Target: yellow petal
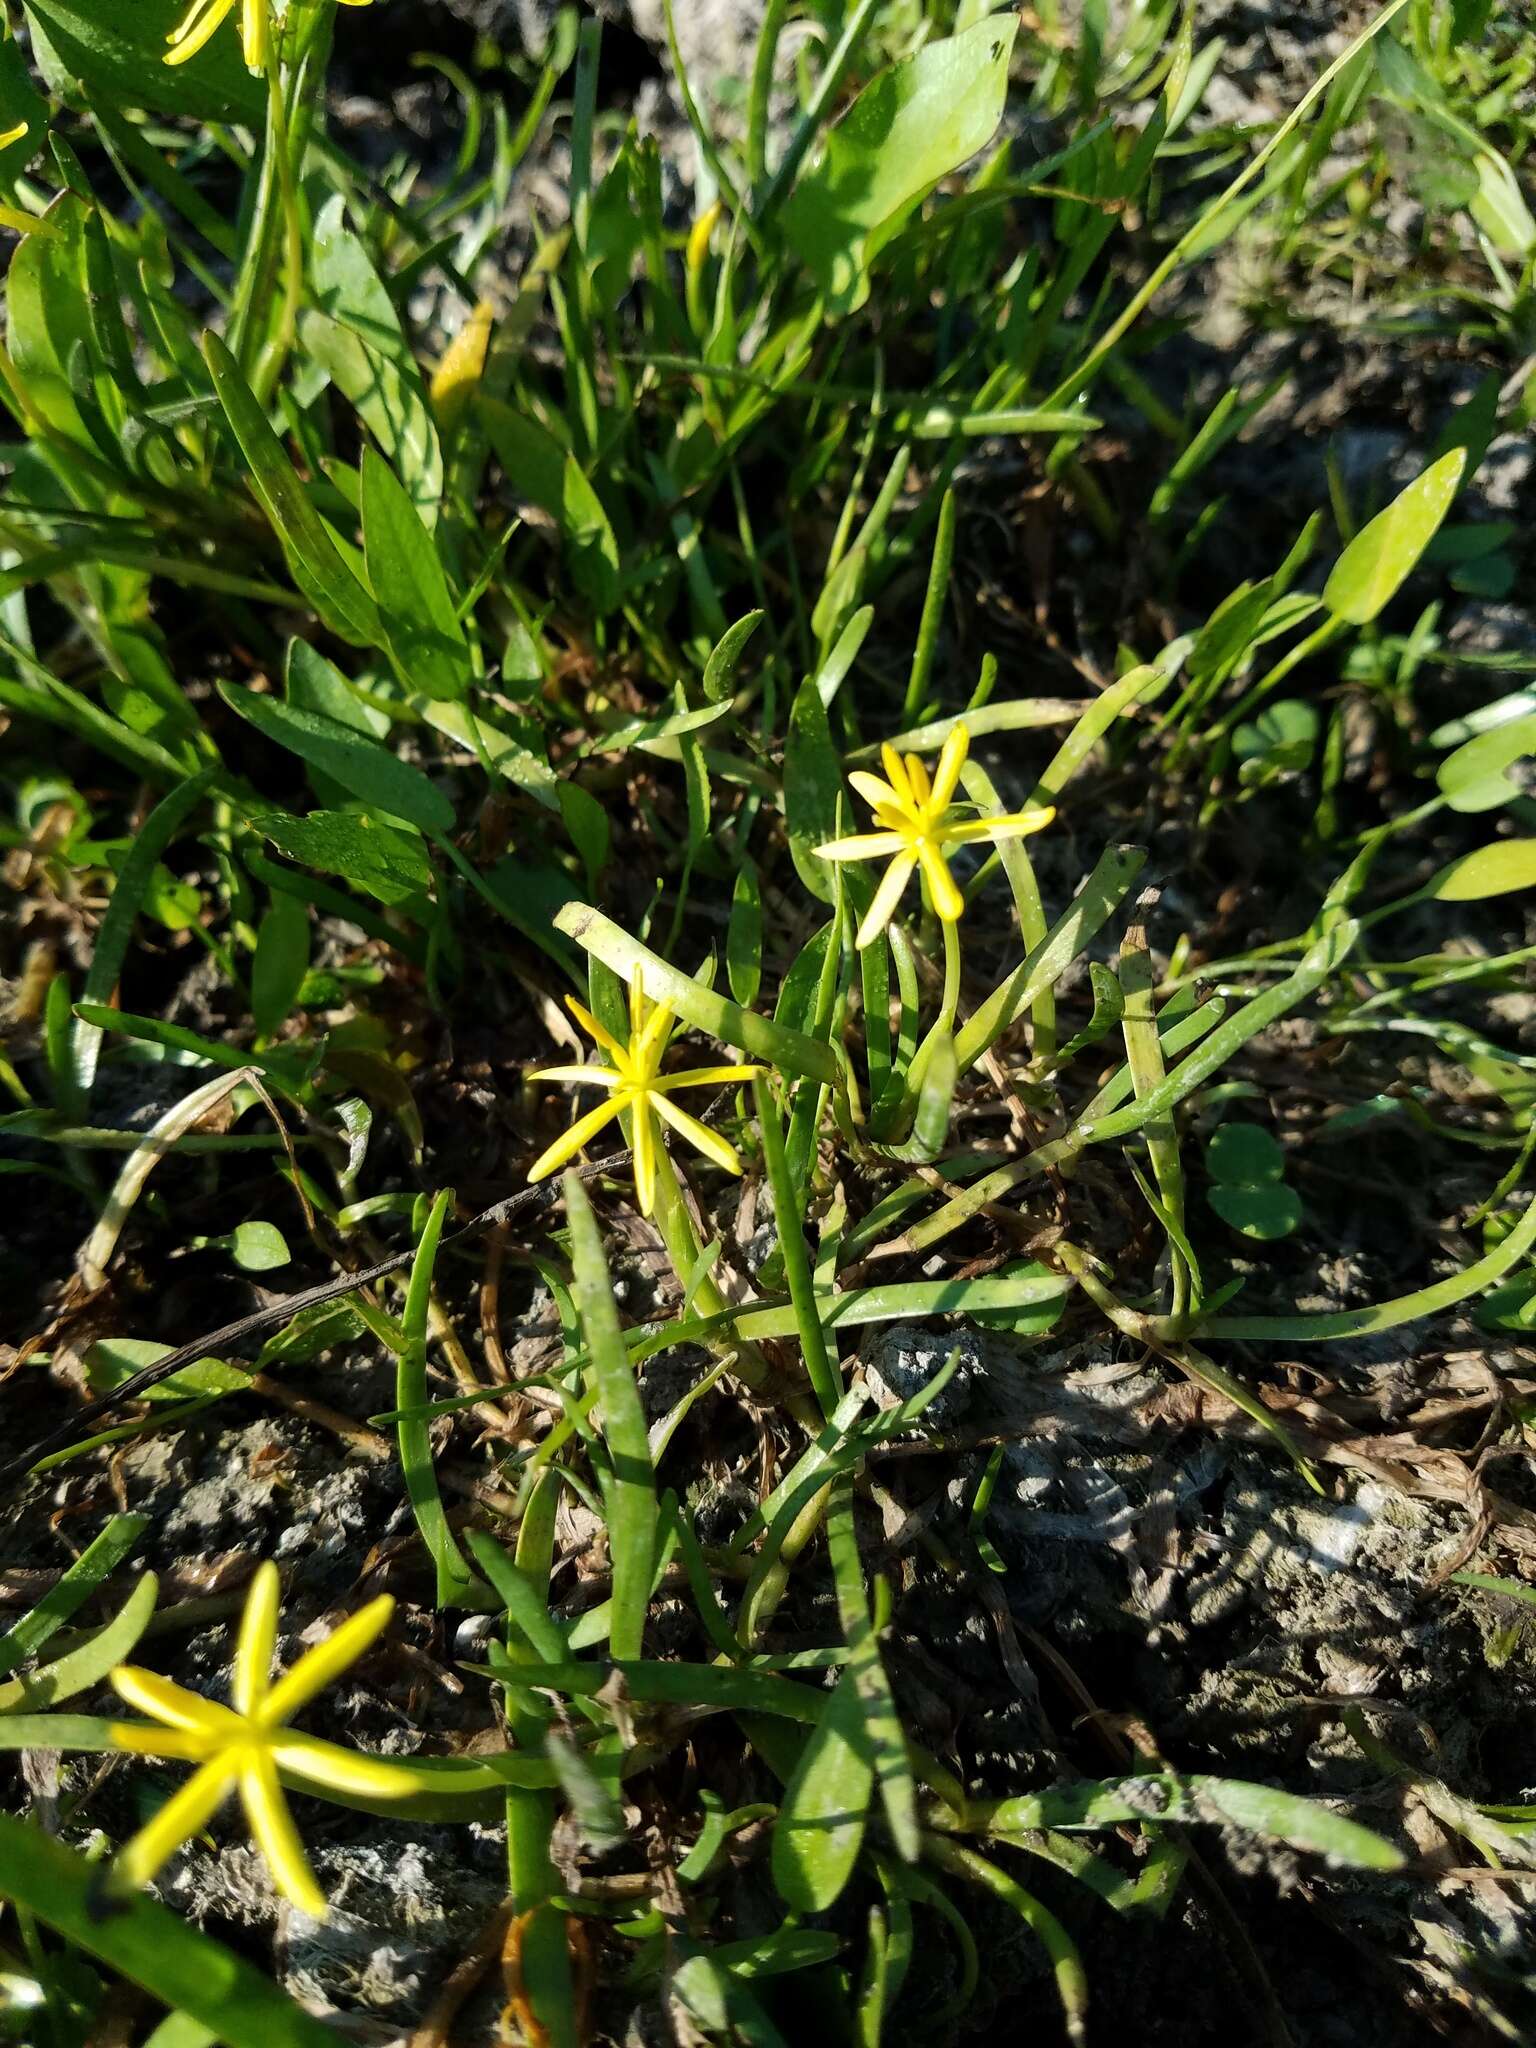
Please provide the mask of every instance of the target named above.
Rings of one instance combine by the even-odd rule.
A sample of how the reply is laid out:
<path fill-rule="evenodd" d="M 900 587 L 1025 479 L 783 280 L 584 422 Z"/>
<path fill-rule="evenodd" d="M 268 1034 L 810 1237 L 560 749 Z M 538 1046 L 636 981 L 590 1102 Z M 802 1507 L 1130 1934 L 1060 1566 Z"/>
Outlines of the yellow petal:
<path fill-rule="evenodd" d="M 244 58 L 248 69 L 253 73 L 260 73 L 266 65 L 269 26 L 268 9 L 269 0 L 243 0 L 242 38 Z"/>
<path fill-rule="evenodd" d="M 226 1797 L 237 1768 L 233 1754 L 227 1753 L 206 1763 L 160 1807 L 151 1820 L 133 1836 L 116 1860 L 116 1867 L 130 1884 L 147 1884 L 182 1845 L 203 1829 Z"/>
<path fill-rule="evenodd" d="M 655 1092 L 683 1087 L 723 1085 L 752 1079 L 767 1071 L 762 1065 L 722 1065 L 683 1070 L 662 1076 L 654 1085 Z"/>
<path fill-rule="evenodd" d="M 866 947 L 886 929 L 916 866 L 916 855 L 905 851 L 892 861 L 881 881 L 856 937 L 856 945 L 861 950 Z"/>
<path fill-rule="evenodd" d="M 363 1798 L 404 1798 L 421 1791 L 420 1777 L 409 1768 L 300 1733 L 283 1733 L 267 1746 L 278 1768 L 324 1791 L 328 1787 Z"/>
<path fill-rule="evenodd" d="M 910 778 L 908 758 L 899 754 L 889 742 L 881 744 L 881 758 L 892 793 L 898 803 L 905 805 L 913 801 L 913 786 Z"/>
<path fill-rule="evenodd" d="M 201 0 L 201 4 L 193 7 L 166 39 L 172 46 L 164 61 L 171 66 L 184 64 L 201 51 L 211 39 L 233 7 L 235 0 Z"/>
<path fill-rule="evenodd" d="M 877 812 L 883 807 L 903 814 L 908 807 L 905 795 L 871 773 L 861 770 L 851 770 L 848 776 L 849 783 Z"/>
<path fill-rule="evenodd" d="M 741 1174 L 742 1165 L 738 1154 L 728 1142 L 666 1097 L 658 1095 L 654 1099 L 654 1106 L 658 1115 L 692 1143 L 699 1151 L 729 1172 Z"/>
<path fill-rule="evenodd" d="M 156 1724 L 116 1722 L 109 1725 L 108 1733 L 112 1746 L 125 1753 L 199 1764 L 206 1762 L 212 1752 L 221 1746 L 216 1738 L 207 1732 L 170 1729 Z"/>
<path fill-rule="evenodd" d="M 623 1085 L 624 1077 L 610 1068 L 593 1065 L 562 1065 L 531 1071 L 524 1074 L 524 1080 L 530 1082 L 559 1082 L 577 1085 L 590 1085 L 610 1088 Z"/>
<path fill-rule="evenodd" d="M 281 1585 L 276 1565 L 267 1560 L 259 1565 L 248 1590 L 233 1661 L 232 1702 L 237 1714 L 252 1716 L 269 1686 L 275 1649 Z"/>
<path fill-rule="evenodd" d="M 942 811 L 950 804 L 958 787 L 960 774 L 968 753 L 970 736 L 967 728 L 961 723 L 951 729 L 944 742 L 933 778 L 932 802 L 936 810 Z"/>
<path fill-rule="evenodd" d="M 835 861 L 883 858 L 901 851 L 906 842 L 899 832 L 891 830 L 853 835 L 829 842 L 816 848 L 815 852 L 822 858 Z"/>
<path fill-rule="evenodd" d="M 663 1006 L 658 1006 L 651 1011 L 640 1032 L 637 1041 L 632 1041 L 630 1049 L 632 1060 L 636 1065 L 653 1071 L 675 1021 L 674 1012 Z"/>
<path fill-rule="evenodd" d="M 568 1008 L 586 1033 L 597 1044 L 615 1058 L 621 1054 L 622 1048 L 612 1034 L 597 1020 L 595 1016 L 573 997 L 568 995 L 565 999 Z"/>
<path fill-rule="evenodd" d="M 574 1157 L 617 1116 L 625 1104 L 621 1095 L 614 1095 L 579 1119 L 541 1154 L 530 1169 L 527 1177 L 530 1184 L 542 1180 Z"/>
<path fill-rule="evenodd" d="M 268 1730 L 286 1721 L 359 1658 L 390 1622 L 395 1603 L 391 1595 L 381 1595 L 341 1623 L 330 1635 L 305 1653 L 265 1696 L 255 1719 Z"/>
<path fill-rule="evenodd" d="M 631 1053 L 640 1035 L 645 1021 L 646 1011 L 643 975 L 637 974 L 628 989 L 629 1032 Z"/>
<path fill-rule="evenodd" d="M 946 823 L 941 834 L 946 843 L 969 843 L 1013 839 L 1031 835 L 1043 829 L 1054 821 L 1056 814 L 1054 807 L 1037 807 L 1024 812 Z"/>
<path fill-rule="evenodd" d="M 960 918 L 964 909 L 964 899 L 939 849 L 926 841 L 919 850 L 919 857 L 933 907 L 941 921 L 952 923 Z"/>
<path fill-rule="evenodd" d="M 656 1135 L 649 1094 L 643 1094 L 636 1097 L 632 1114 L 633 1171 L 638 1202 L 642 1215 L 651 1215 L 655 1188 L 655 1153 Z"/>
<path fill-rule="evenodd" d="M 923 807 L 929 806 L 931 791 L 926 766 L 916 753 L 904 757 L 915 803 Z"/>
<path fill-rule="evenodd" d="M 240 1790 L 249 1826 L 278 1891 L 294 1905 L 314 1919 L 324 1919 L 328 1909 L 326 1900 L 315 1879 L 281 1789 L 274 1760 L 267 1751 L 258 1751 L 240 1775 Z"/>
<path fill-rule="evenodd" d="M 160 1721 L 172 1728 L 223 1739 L 238 1728 L 237 1718 L 228 1709 L 142 1667 L 118 1666 L 110 1673 L 110 1683 L 125 1702 L 153 1720 Z"/>

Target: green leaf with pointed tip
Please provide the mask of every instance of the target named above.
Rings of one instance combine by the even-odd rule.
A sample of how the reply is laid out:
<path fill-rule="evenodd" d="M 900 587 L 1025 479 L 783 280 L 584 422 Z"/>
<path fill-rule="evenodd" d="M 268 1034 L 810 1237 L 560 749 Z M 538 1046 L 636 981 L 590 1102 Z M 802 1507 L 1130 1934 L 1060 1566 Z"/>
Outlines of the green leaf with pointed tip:
<path fill-rule="evenodd" d="M 1466 462 L 1466 450 L 1455 447 L 1431 465 L 1358 533 L 1341 554 L 1324 587 L 1322 602 L 1334 619 L 1365 625 L 1376 618 L 1417 564 L 1446 515 L 1458 489 Z"/>
<path fill-rule="evenodd" d="M 1473 735 L 1440 763 L 1435 780 L 1451 809 L 1466 814 L 1496 809 L 1522 793 L 1509 770 L 1536 751 L 1536 715 L 1514 719 Z"/>
<path fill-rule="evenodd" d="M 203 340 L 213 384 L 236 440 L 249 466 L 252 486 L 263 505 L 298 586 L 326 624 L 349 644 L 372 647 L 380 643 L 378 610 L 343 557 L 229 350 L 218 337 L 210 333 Z"/>
<path fill-rule="evenodd" d="M 365 559 L 389 651 L 405 685 L 437 700 L 463 699 L 472 679 L 470 653 L 433 537 L 389 464 L 372 448 L 365 450 L 361 470 L 361 496 Z"/>
<path fill-rule="evenodd" d="M 868 263 L 934 186 L 985 146 L 996 129 L 1005 101 L 1009 63 L 1018 24 L 1015 16 L 993 15 L 958 35 L 933 41 L 874 78 L 829 135 L 820 161 L 801 173 L 784 213 L 788 239 L 835 313 L 856 309 L 869 294 Z"/>
<path fill-rule="evenodd" d="M 354 406 L 388 458 L 427 524 L 434 523 L 443 483 L 443 457 L 419 367 L 409 347 L 393 303 L 362 241 L 345 226 L 345 199 L 339 192 L 326 202 L 315 221 L 311 248 L 312 281 L 318 307 L 301 316 L 300 335 L 303 343 Z"/>
<path fill-rule="evenodd" d="M 274 809 L 252 816 L 252 826 L 292 859 L 345 879 L 348 884 L 389 905 L 405 904 L 431 886 L 432 867 L 418 835 L 376 821 L 359 812 L 315 810 L 301 818 Z"/>
<path fill-rule="evenodd" d="M 1428 894 L 1437 901 L 1474 901 L 1536 887 L 1536 838 L 1513 838 L 1495 841 L 1448 864 L 1431 882 Z"/>
<path fill-rule="evenodd" d="M 224 683 L 218 687 L 226 705 L 267 737 L 325 773 L 348 794 L 378 812 L 413 825 L 424 832 L 447 832 L 455 823 L 452 805 L 417 766 L 400 759 L 383 743 L 318 711 Z"/>
<path fill-rule="evenodd" d="M 730 695 L 736 669 L 746 645 L 765 615 L 760 609 L 748 614 L 729 628 L 713 649 L 706 663 L 703 676 L 703 692 L 707 701 L 714 703 L 725 701 Z"/>
<path fill-rule="evenodd" d="M 862 1844 L 875 1777 L 864 1708 L 851 1669 L 840 1678 L 804 1748 L 775 1825 L 770 1865 L 780 1897 L 795 1911 L 809 1914 L 826 1910 L 838 1899 L 851 1877 Z"/>
<path fill-rule="evenodd" d="M 277 889 L 259 927 L 251 969 L 251 1004 L 253 1020 L 260 1035 L 270 1037 L 278 1030 L 296 1005 L 309 965 L 310 926 L 307 906 L 299 898 Z"/>

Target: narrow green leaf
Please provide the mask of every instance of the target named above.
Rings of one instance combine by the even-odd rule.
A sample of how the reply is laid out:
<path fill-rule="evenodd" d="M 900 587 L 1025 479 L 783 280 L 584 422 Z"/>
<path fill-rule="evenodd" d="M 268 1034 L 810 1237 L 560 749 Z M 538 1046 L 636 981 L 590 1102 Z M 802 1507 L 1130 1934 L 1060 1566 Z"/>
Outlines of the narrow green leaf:
<path fill-rule="evenodd" d="M 436 1604 L 478 1607 L 495 1606 L 494 1596 L 471 1574 L 447 1521 L 437 1484 L 427 1424 L 402 1418 L 396 1429 L 403 1478 L 419 1530 L 436 1569 Z M 436 1197 L 419 1241 L 411 1270 L 403 1318 L 404 1344 L 397 1359 L 396 1404 L 403 1412 L 419 1406 L 426 1398 L 426 1354 L 434 1267 L 443 1224 L 452 1200 L 451 1191 L 444 1189 Z"/>
<path fill-rule="evenodd" d="M 99 928 L 82 1000 L 105 1004 L 114 992 L 128 952 L 134 923 L 164 852 L 214 781 L 217 771 L 209 768 L 171 791 L 154 809 L 136 834 L 127 859 L 116 880 L 108 910 Z M 76 1020 L 71 1049 L 74 1088 L 81 1103 L 88 1102 L 95 1077 L 102 1034 L 96 1025 Z"/>
<path fill-rule="evenodd" d="M 631 1362 L 627 1354 L 597 1223 L 579 1175 L 568 1171 L 562 1184 L 571 1237 L 574 1297 L 590 1357 L 586 1383 L 596 1395 L 612 1475 L 606 1488 L 608 1538 L 613 1580 L 610 1648 L 617 1660 L 641 1655 L 657 1540 L 657 1500 L 644 1412 Z"/>
<path fill-rule="evenodd" d="M 144 1515 L 117 1515 L 100 1532 L 41 1600 L 0 1639 L 0 1674 L 8 1673 L 24 1660 L 35 1655 L 52 1634 L 68 1620 L 132 1551 L 150 1522 Z"/>
<path fill-rule="evenodd" d="M 36 1713 L 55 1708 L 59 1703 L 102 1684 L 112 1669 L 130 1656 L 154 1612 L 159 1585 L 154 1572 L 144 1572 L 113 1619 L 74 1648 L 35 1673 L 0 1684 L 0 1716 L 15 1712 Z"/>

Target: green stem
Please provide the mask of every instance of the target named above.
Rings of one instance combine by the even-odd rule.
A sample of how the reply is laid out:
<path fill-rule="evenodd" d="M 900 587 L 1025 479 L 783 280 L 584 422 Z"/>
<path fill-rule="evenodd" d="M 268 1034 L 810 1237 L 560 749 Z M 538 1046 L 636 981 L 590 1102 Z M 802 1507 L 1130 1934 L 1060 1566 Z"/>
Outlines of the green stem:
<path fill-rule="evenodd" d="M 1205 733 L 1204 744 L 1213 745 L 1224 737 L 1285 679 L 1291 672 L 1343 630 L 1343 622 L 1330 616 L 1279 660 L 1263 679 L 1254 685 L 1237 704 Z"/>
<path fill-rule="evenodd" d="M 266 406 L 295 340 L 305 272 L 303 227 L 294 175 L 282 69 L 275 35 L 269 43 L 266 70 L 269 105 L 268 145 L 275 162 L 282 221 L 284 257 L 284 288 L 277 329 L 265 342 L 249 380 L 259 404 Z"/>

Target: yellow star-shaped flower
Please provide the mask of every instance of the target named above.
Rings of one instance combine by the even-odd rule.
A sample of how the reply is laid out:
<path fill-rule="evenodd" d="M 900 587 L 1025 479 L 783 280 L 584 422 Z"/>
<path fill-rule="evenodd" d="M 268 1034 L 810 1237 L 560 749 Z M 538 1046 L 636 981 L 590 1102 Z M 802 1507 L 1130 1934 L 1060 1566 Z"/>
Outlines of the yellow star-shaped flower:
<path fill-rule="evenodd" d="M 186 63 L 203 49 L 238 3 L 241 9 L 241 32 L 245 62 L 250 72 L 259 73 L 265 68 L 270 34 L 271 0 L 196 0 L 166 39 L 171 47 L 164 61 L 174 66 Z M 341 4 L 357 6 L 370 4 L 370 0 L 341 0 Z"/>
<path fill-rule="evenodd" d="M 280 1785 L 279 1770 L 316 1786 L 385 1801 L 419 1789 L 410 1771 L 285 1727 L 288 1720 L 355 1661 L 388 1624 L 395 1603 L 389 1595 L 374 1599 L 308 1652 L 274 1685 L 271 1680 L 281 1584 L 275 1564 L 264 1562 L 254 1576 L 243 1613 L 232 1671 L 232 1707 L 224 1707 L 143 1668 L 119 1665 L 110 1675 L 119 1697 L 161 1725 L 113 1723 L 111 1740 L 120 1751 L 197 1763 L 196 1773 L 129 1842 L 116 1862 L 130 1883 L 147 1884 L 175 1851 L 204 1827 L 237 1785 L 251 1830 L 279 1892 L 311 1917 L 323 1918 L 328 1906 L 308 1862 Z"/>
<path fill-rule="evenodd" d="M 892 858 L 855 939 L 860 950 L 886 929 L 915 870 L 921 870 L 934 911 L 946 923 L 956 922 L 965 903 L 950 871 L 945 849 L 950 845 L 1022 837 L 1045 828 L 1055 817 L 1054 807 L 1035 807 L 1016 814 L 971 818 L 957 817 L 953 799 L 969 747 L 969 731 L 957 723 L 946 738 L 930 785 L 927 769 L 915 754 L 900 755 L 888 743 L 881 748 L 888 781 L 863 771 L 851 771 L 848 780 L 873 809 L 878 831 L 838 839 L 815 849 L 823 858 L 836 861 Z"/>
<path fill-rule="evenodd" d="M 610 1056 L 612 1066 L 570 1065 L 537 1070 L 525 1078 L 609 1089 L 609 1100 L 579 1119 L 534 1162 L 528 1177 L 531 1184 L 547 1177 L 583 1149 L 605 1126 L 626 1111 L 630 1114 L 636 1192 L 642 1214 L 651 1214 L 656 1176 L 657 1116 L 690 1141 L 701 1153 L 728 1171 L 740 1175 L 743 1165 L 733 1146 L 670 1100 L 672 1090 L 750 1080 L 764 1070 L 757 1065 L 718 1065 L 663 1074 L 660 1068 L 677 1023 L 671 1010 L 649 1005 L 639 977 L 631 983 L 629 1044 L 623 1047 L 583 1005 L 568 997 L 566 1003 L 586 1033 Z"/>

